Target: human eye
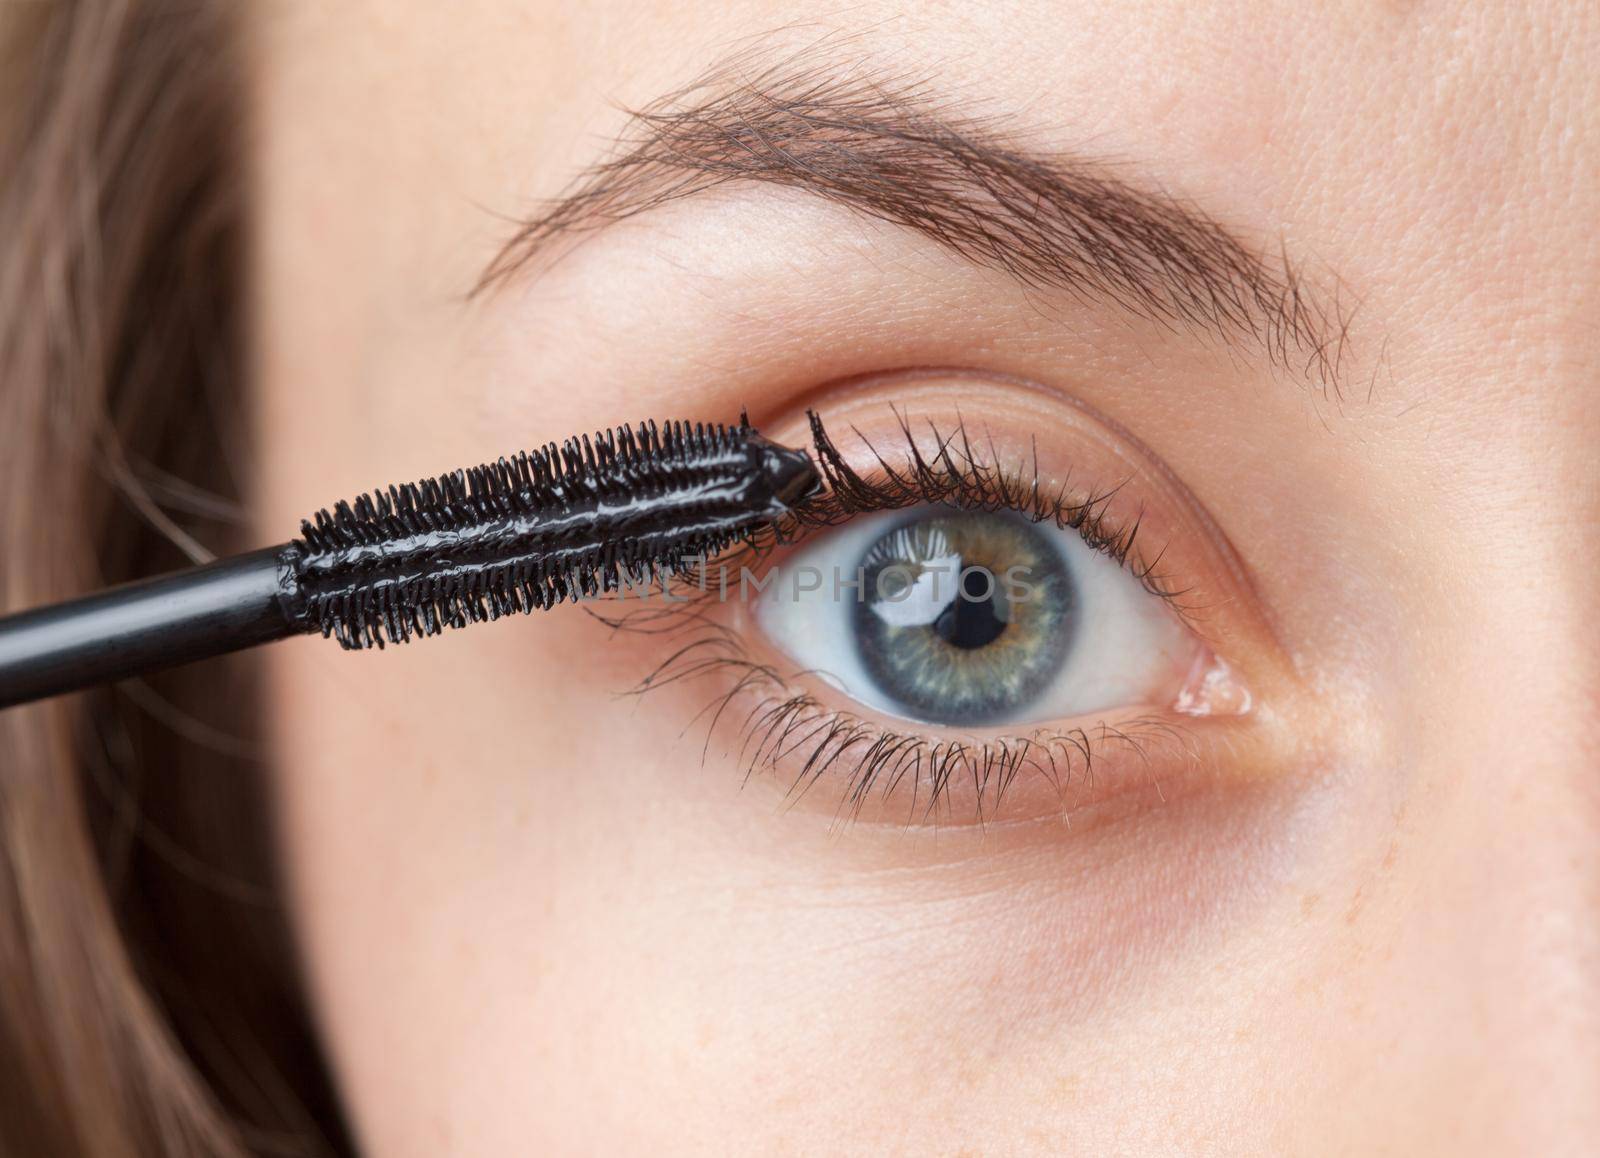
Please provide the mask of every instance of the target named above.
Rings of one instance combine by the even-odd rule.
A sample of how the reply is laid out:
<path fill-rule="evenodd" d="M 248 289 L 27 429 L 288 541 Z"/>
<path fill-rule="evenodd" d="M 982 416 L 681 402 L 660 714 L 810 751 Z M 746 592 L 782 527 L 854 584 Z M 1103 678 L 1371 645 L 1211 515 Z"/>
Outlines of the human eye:
<path fill-rule="evenodd" d="M 796 663 L 870 709 L 933 726 L 1012 726 L 1084 715 L 1158 697 L 1194 663 L 1199 648 L 1174 613 L 1127 568 L 1116 540 L 1093 547 L 1077 529 L 1043 512 L 968 510 L 950 502 L 870 515 L 825 533 L 775 570 L 755 607 L 755 621 L 771 641 Z"/>
<path fill-rule="evenodd" d="M 780 784 L 789 803 L 818 801 L 846 818 L 941 824 L 1060 816 L 1136 787 L 1160 792 L 1216 755 L 1244 765 L 1270 707 L 1257 696 L 1279 676 L 1269 636 L 1224 539 L 1184 485 L 1130 435 L 1078 406 L 977 382 L 957 391 L 928 391 L 907 406 L 898 394 L 847 398 L 838 409 L 812 411 L 807 429 L 827 486 L 772 543 L 710 562 L 690 616 L 701 635 L 682 644 L 650 682 L 710 681 L 719 688 L 703 718 L 725 734 L 706 749 L 734 754 L 746 772 Z"/>

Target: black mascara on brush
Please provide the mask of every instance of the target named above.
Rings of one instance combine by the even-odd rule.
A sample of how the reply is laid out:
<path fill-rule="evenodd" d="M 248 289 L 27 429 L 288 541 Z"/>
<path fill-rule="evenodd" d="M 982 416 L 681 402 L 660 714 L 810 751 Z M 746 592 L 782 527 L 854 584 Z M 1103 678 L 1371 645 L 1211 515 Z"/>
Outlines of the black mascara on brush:
<path fill-rule="evenodd" d="M 397 642 L 651 581 L 768 528 L 820 485 L 808 454 L 768 442 L 742 418 L 738 427 L 674 422 L 626 427 L 363 496 L 303 522 L 298 540 L 0 619 L 0 708 L 303 634 L 319 633 L 355 650 Z"/>

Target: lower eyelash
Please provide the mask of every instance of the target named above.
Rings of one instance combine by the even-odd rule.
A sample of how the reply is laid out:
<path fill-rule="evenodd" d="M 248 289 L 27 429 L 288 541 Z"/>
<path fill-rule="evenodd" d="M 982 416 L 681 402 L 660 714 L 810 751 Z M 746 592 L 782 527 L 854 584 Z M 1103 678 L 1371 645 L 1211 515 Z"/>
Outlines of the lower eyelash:
<path fill-rule="evenodd" d="M 1077 783 L 1092 784 L 1096 762 L 1110 746 L 1143 758 L 1154 741 L 1184 744 L 1184 728 L 1168 719 L 1147 717 L 1056 731 L 1043 729 L 1026 736 L 997 737 L 984 741 L 938 740 L 882 727 L 848 712 L 830 708 L 808 692 L 796 692 L 775 667 L 749 658 L 737 631 L 681 608 L 664 614 L 654 627 L 620 619 L 606 621 L 616 628 L 695 633 L 627 694 L 638 695 L 702 677 L 720 677 L 732 684 L 703 707 L 691 723 L 706 721 L 702 761 L 708 758 L 714 736 L 730 710 L 747 695 L 756 701 L 734 724 L 739 764 L 745 779 L 787 763 L 798 766 L 786 793 L 794 801 L 830 775 L 846 769 L 838 818 L 854 821 L 875 793 L 884 801 L 904 786 L 908 792 L 906 823 L 934 820 L 956 790 L 969 787 L 979 823 L 996 813 L 1019 774 L 1036 773 L 1052 784 L 1064 809 L 1070 804 L 1069 791 Z"/>
<path fill-rule="evenodd" d="M 907 822 L 931 820 L 957 788 L 970 788 L 979 822 L 994 814 L 1020 774 L 1037 773 L 1052 783 L 1065 806 L 1069 786 L 1093 780 L 1095 765 L 1109 746 L 1141 757 L 1152 740 L 1184 742 L 1183 729 L 1171 720 L 1150 716 L 1122 722 L 978 741 L 937 739 L 887 728 L 829 706 L 792 684 L 772 665 L 750 658 L 738 632 L 704 614 L 700 605 L 715 594 L 705 583 L 705 562 L 679 570 L 683 600 L 610 617 L 591 611 L 614 628 L 649 634 L 683 634 L 689 637 L 628 693 L 636 695 L 712 675 L 728 681 L 728 690 L 712 699 L 694 718 L 707 721 L 703 760 L 719 727 L 742 699 L 755 700 L 737 721 L 737 751 L 745 779 L 784 763 L 798 767 L 787 792 L 796 799 L 828 775 L 845 771 L 840 817 L 854 820 L 872 797 L 909 789 Z M 777 546 L 812 530 L 838 525 L 860 514 L 929 503 L 980 511 L 1013 510 L 1027 518 L 1076 531 L 1088 546 L 1110 557 L 1187 619 L 1184 595 L 1155 571 L 1160 555 L 1147 562 L 1135 555 L 1138 519 L 1124 528 L 1114 525 L 1106 509 L 1119 487 L 1073 499 L 1066 488 L 1043 488 L 1035 456 L 1031 473 L 1011 475 L 1001 469 L 992 443 L 993 465 L 979 460 L 963 423 L 947 435 L 930 426 L 935 451 L 923 453 L 907 420 L 901 415 L 905 466 L 896 467 L 868 443 L 878 468 L 869 479 L 847 464 L 816 412 L 808 412 L 816 455 L 827 488 L 771 534 L 755 538 L 716 560 L 719 567 L 754 566 Z"/>

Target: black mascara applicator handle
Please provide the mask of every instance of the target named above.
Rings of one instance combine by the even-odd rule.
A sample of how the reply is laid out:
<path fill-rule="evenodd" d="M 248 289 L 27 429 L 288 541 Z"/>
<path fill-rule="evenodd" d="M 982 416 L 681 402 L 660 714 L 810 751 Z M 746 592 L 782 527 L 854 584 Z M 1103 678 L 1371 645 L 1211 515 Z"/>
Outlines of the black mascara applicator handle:
<path fill-rule="evenodd" d="M 287 544 L 231 557 L 174 574 L 123 585 L 80 599 L 0 619 L 0 708 L 275 641 L 302 631 L 288 602 L 295 591 L 294 569 L 297 547 Z"/>

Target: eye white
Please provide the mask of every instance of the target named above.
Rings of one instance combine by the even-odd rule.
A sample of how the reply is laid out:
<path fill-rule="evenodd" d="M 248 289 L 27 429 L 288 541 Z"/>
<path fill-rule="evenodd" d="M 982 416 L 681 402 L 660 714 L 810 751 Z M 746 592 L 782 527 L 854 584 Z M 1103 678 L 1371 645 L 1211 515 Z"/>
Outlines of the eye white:
<path fill-rule="evenodd" d="M 1086 544 L 1075 531 L 1040 523 L 1036 529 L 1052 543 L 1074 590 L 1074 636 L 1064 660 L 1044 691 L 997 724 L 1004 725 L 1066 719 L 1154 701 L 1193 650 L 1192 639 L 1172 611 L 1128 570 Z M 861 517 L 827 532 L 778 565 L 753 606 L 757 624 L 770 640 L 797 665 L 878 713 L 905 715 L 893 694 L 880 686 L 863 665 L 855 635 L 855 605 L 872 597 L 858 570 L 869 550 L 897 524 L 918 513 L 936 514 L 936 508 L 916 508 Z M 927 622 L 930 593 L 921 591 L 920 582 L 904 597 L 880 603 L 873 609 L 890 622 Z"/>

